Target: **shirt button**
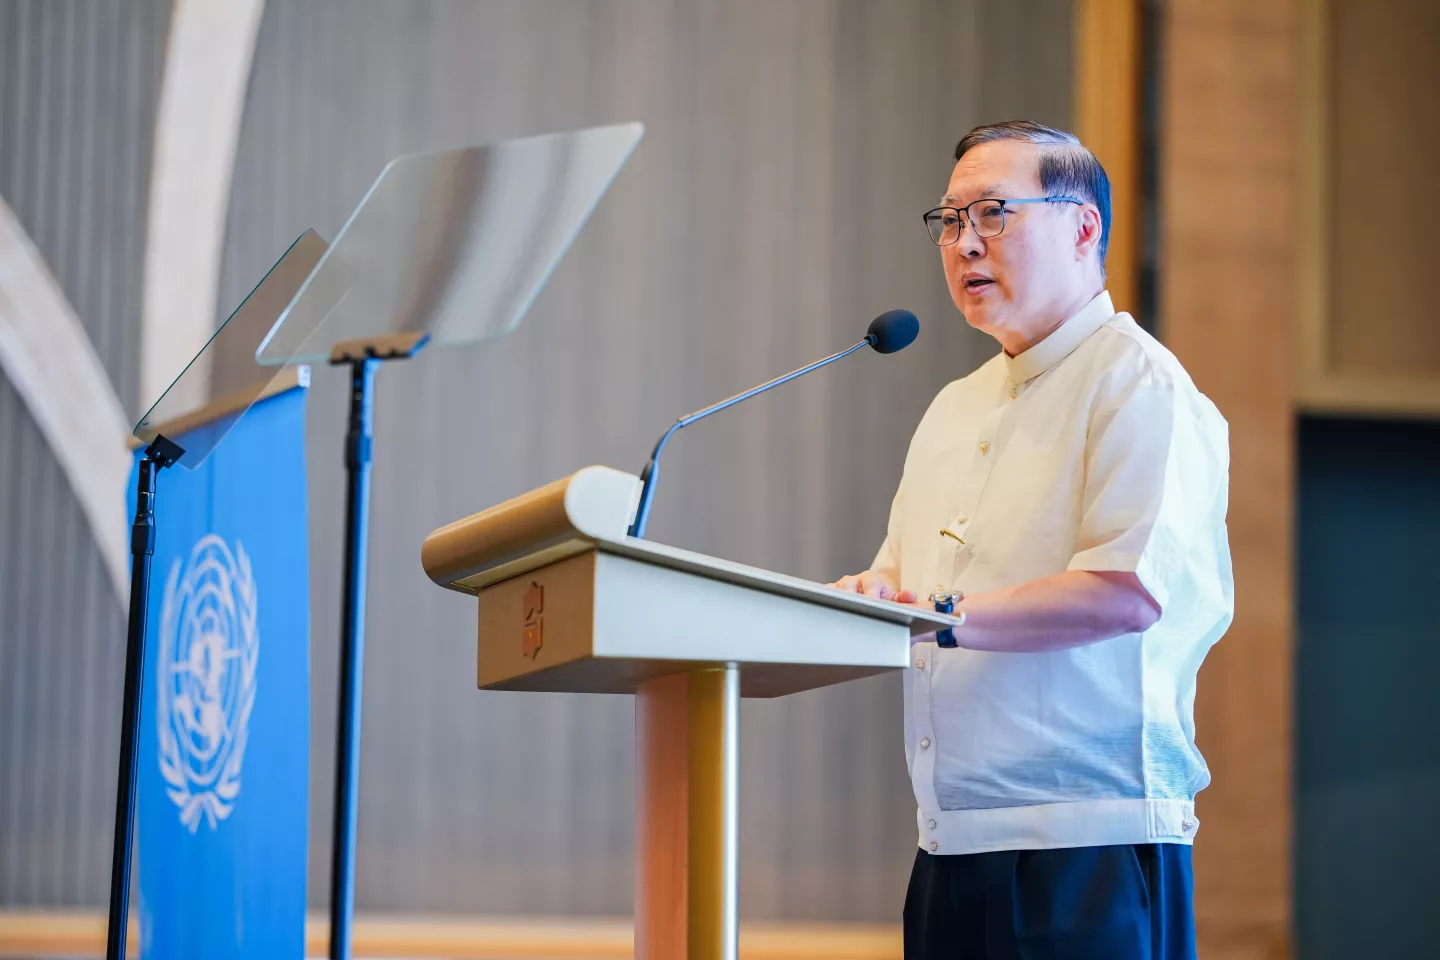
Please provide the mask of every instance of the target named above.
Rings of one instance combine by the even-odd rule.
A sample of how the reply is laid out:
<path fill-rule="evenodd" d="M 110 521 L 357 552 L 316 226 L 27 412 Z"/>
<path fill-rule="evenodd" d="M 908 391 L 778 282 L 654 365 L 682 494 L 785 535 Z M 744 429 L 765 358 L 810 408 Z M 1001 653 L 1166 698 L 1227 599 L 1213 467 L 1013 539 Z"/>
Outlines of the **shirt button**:
<path fill-rule="evenodd" d="M 956 519 L 956 524 L 963 524 L 967 522 L 969 518 L 964 514 L 960 514 Z"/>
<path fill-rule="evenodd" d="M 931 830 L 935 830 L 938 826 L 937 820 L 931 819 L 927 821 L 927 827 Z"/>
<path fill-rule="evenodd" d="M 979 450 L 982 455 L 984 455 L 988 453 L 989 444 L 988 441 L 981 441 L 979 444 Z"/>
<path fill-rule="evenodd" d="M 923 749 L 928 749 L 932 741 L 927 737 L 920 739 L 919 745 Z"/>
<path fill-rule="evenodd" d="M 933 852 L 938 851 L 939 847 L 938 842 L 932 841 L 929 845 L 929 849 Z"/>
<path fill-rule="evenodd" d="M 920 658 L 915 661 L 915 665 L 917 669 L 925 669 L 925 660 L 922 658 Z"/>

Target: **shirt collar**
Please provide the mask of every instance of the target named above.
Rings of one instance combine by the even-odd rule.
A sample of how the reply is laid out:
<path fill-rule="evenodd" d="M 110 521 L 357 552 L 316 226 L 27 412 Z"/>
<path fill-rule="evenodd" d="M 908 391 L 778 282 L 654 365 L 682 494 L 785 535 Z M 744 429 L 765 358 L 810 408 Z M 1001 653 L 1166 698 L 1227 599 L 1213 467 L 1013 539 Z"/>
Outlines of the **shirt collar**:
<path fill-rule="evenodd" d="M 1116 314 L 1108 291 L 1103 290 L 1082 309 L 1064 322 L 1040 342 L 1015 357 L 1003 354 L 1009 377 L 1015 383 L 1022 384 L 1040 375 L 1065 358 Z"/>

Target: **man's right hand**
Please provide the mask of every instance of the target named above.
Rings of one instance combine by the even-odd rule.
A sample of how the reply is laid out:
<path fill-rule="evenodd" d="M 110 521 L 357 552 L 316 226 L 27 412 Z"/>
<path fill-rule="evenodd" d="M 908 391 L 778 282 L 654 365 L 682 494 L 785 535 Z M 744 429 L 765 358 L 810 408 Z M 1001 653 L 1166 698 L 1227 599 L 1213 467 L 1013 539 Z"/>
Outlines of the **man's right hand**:
<path fill-rule="evenodd" d="M 844 577 L 830 585 L 843 591 L 857 593 L 886 600 L 892 600 L 903 603 L 916 603 L 916 595 L 911 591 L 903 590 L 887 576 L 875 570 L 867 570 L 861 573 Z"/>

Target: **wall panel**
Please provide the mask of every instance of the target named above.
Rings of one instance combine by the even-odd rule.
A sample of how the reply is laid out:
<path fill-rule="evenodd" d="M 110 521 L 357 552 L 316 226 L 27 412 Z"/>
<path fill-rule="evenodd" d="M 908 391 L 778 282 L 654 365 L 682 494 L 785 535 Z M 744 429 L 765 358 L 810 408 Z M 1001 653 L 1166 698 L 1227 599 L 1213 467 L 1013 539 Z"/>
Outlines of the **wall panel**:
<path fill-rule="evenodd" d="M 1229 526 L 1236 587 L 1236 621 L 1200 669 L 1196 709 L 1197 740 L 1215 779 L 1196 801 L 1202 826 L 1195 847 L 1197 928 L 1203 957 L 1269 958 L 1287 955 L 1291 914 L 1291 815 L 1294 441 L 1293 390 L 1295 111 L 1295 28 L 1292 5 L 1284 0 L 1175 0 L 1167 12 L 1161 183 L 1164 339 L 1230 423 L 1231 471 Z M 1215 213 L 1235 205 L 1267 212 L 1239 229 L 1232 219 Z"/>
<path fill-rule="evenodd" d="M 865 566 L 877 545 L 909 432 L 939 385 L 974 368 L 993 348 L 959 324 L 918 217 L 943 187 L 958 134 L 1000 111 L 1068 123 L 1069 4 L 935 3 L 624 2 L 584 3 L 270 4 L 263 23 L 237 165 L 223 304 L 307 225 L 330 236 L 389 155 L 632 117 L 648 124 L 647 137 L 519 332 L 493 348 L 436 353 L 380 374 L 358 893 L 362 908 L 621 913 L 630 909 L 632 706 L 626 699 L 480 694 L 473 689 L 473 614 L 467 600 L 432 589 L 417 566 L 419 542 L 432 527 L 594 461 L 637 470 L 668 419 L 850 342 L 876 312 L 905 304 L 926 323 L 918 349 L 889 359 L 864 356 L 680 434 L 670 446 L 652 528 L 657 539 L 818 579 Z M 745 704 L 742 907 L 748 916 L 894 918 L 913 844 L 913 810 L 901 755 L 899 685 L 885 678 L 774 703 Z M 315 704 L 312 822 L 328 824 L 340 551 L 343 384 L 331 370 L 317 373 L 311 412 Z M 981 31 L 1012 20 L 1026 23 L 1047 55 L 1020 68 L 1009 44 L 980 44 Z M 328 835 L 317 830 L 311 865 L 317 879 L 327 871 Z"/>
<path fill-rule="evenodd" d="M 103 903 L 107 890 L 124 642 L 124 615 L 64 474 L 14 388 L 0 377 L 0 904 Z M 136 379 L 136 331 L 153 106 L 159 83 L 169 5 L 158 0 L 120 4 L 10 0 L 0 5 L 0 189 L 72 303 L 123 402 L 133 408 Z"/>
<path fill-rule="evenodd" d="M 918 347 L 890 359 L 864 355 L 685 433 L 671 445 L 652 531 L 667 542 L 825 579 L 865 566 L 878 543 L 908 437 L 932 394 L 994 350 L 956 316 L 918 216 L 944 187 L 955 139 L 972 124 L 1013 115 L 1069 124 L 1069 4 L 1054 0 L 739 2 L 440 0 L 406 3 L 271 0 L 262 23 L 235 171 L 219 308 L 225 313 L 302 228 L 332 236 L 385 161 L 396 154 L 627 118 L 646 121 L 649 135 L 521 330 L 494 349 L 442 352 L 382 372 L 379 388 L 359 875 L 361 909 L 624 914 L 630 907 L 632 713 L 627 699 L 480 694 L 473 689 L 473 613 L 466 599 L 433 588 L 418 568 L 418 545 L 430 528 L 591 462 L 638 469 L 668 419 L 851 342 L 875 313 L 904 304 L 926 324 Z M 104 899 L 124 621 L 52 458 L 7 385 L 0 387 L 0 803 L 0 904 L 100 905 Z M 154 0 L 122 6 L 26 0 L 0 5 L 0 185 L 71 297 L 124 401 L 133 406 L 149 150 L 169 5 Z M 746 915 L 891 920 L 898 914 L 914 837 L 897 683 L 884 678 L 745 709 L 743 896 Z M 317 370 L 310 411 L 313 625 L 312 905 L 326 899 L 341 547 L 343 378 Z M 981 36 L 1024 24 L 1028 59 Z"/>
<path fill-rule="evenodd" d="M 1437 144 L 1435 100 L 1428 95 L 1440 73 L 1435 65 L 1440 44 L 1440 10 L 1423 0 L 1313 0 L 1298 9 L 1301 161 L 1296 229 L 1299 237 L 1297 399 L 1306 411 L 1345 415 L 1440 416 L 1440 344 L 1426 285 L 1430 260 L 1427 229 L 1438 206 L 1434 196 L 1413 186 L 1427 177 Z"/>

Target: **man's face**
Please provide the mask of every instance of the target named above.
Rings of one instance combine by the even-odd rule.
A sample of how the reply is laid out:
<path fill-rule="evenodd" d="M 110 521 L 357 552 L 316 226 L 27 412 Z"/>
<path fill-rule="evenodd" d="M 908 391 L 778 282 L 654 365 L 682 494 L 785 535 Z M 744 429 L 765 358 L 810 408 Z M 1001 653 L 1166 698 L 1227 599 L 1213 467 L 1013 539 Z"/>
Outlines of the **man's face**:
<path fill-rule="evenodd" d="M 1078 207 L 1072 204 L 1023 204 L 1006 209 L 1002 234 L 982 239 L 966 219 L 957 243 L 939 247 L 951 297 L 970 325 L 993 336 L 1014 353 L 1012 345 L 1042 338 L 1069 314 L 1052 315 L 1068 309 L 1079 274 L 1085 268 L 1077 257 Z M 983 198 L 1012 199 L 1044 196 L 1038 177 L 1039 148 L 1023 141 L 999 140 L 969 150 L 954 167 L 943 204 L 960 208 Z"/>

